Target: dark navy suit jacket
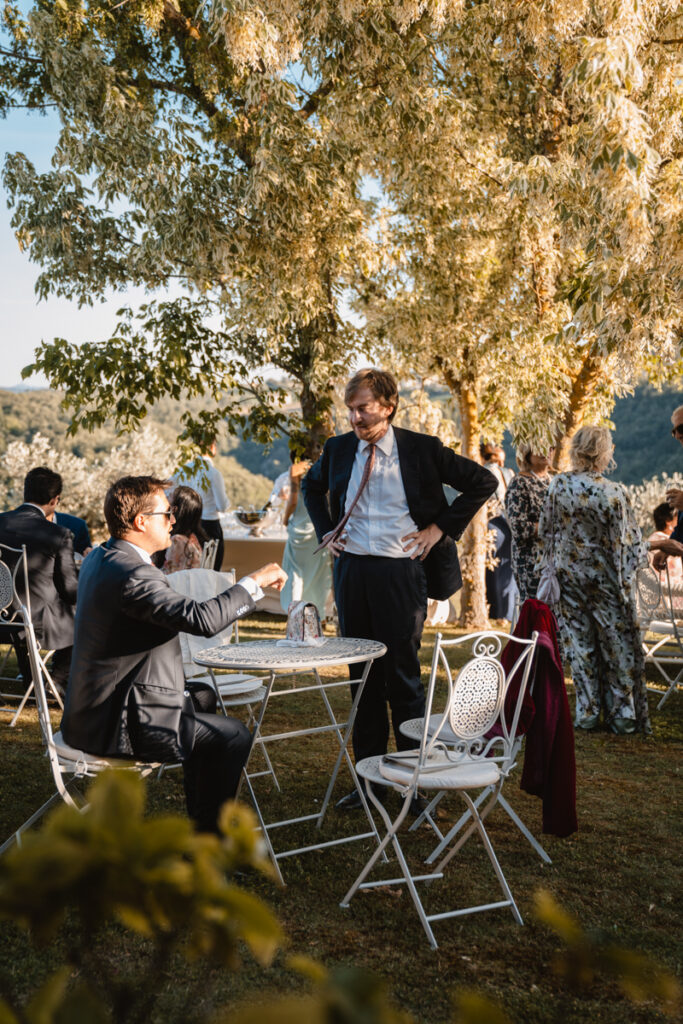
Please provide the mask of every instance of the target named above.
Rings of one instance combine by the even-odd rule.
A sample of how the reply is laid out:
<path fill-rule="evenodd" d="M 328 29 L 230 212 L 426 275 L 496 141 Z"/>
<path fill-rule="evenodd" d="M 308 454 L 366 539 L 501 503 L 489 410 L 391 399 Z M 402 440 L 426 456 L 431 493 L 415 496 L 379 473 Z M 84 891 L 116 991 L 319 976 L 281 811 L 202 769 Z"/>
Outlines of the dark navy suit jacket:
<path fill-rule="evenodd" d="M 55 512 L 54 520 L 57 525 L 68 528 L 73 535 L 74 540 L 73 543 L 75 551 L 82 555 L 92 544 L 87 524 L 85 520 L 79 517 L 63 512 Z"/>
<path fill-rule="evenodd" d="M 144 760 L 184 759 L 191 752 L 194 740 L 194 710 L 186 692 L 178 632 L 211 637 L 236 619 L 254 609 L 254 603 L 246 590 L 238 585 L 207 601 L 199 602 L 182 597 L 172 590 L 164 573 L 145 562 L 127 541 L 111 539 L 85 556 L 80 574 L 73 656 L 61 730 L 68 745 L 102 756 L 133 755 Z"/>
<path fill-rule="evenodd" d="M 410 515 L 420 530 L 435 522 L 449 539 L 458 540 L 471 519 L 496 489 L 498 482 L 495 476 L 479 464 L 450 450 L 436 437 L 394 427 L 402 479 Z M 319 540 L 336 525 L 342 517 L 346 499 L 346 494 L 359 441 L 353 431 L 328 440 L 319 459 L 311 468 L 302 481 L 302 491 L 305 503 Z M 461 587 L 462 579 L 455 545 L 442 539 L 427 558 L 440 560 L 443 564 L 444 587 L 451 595 Z M 443 488 L 445 483 L 461 493 L 451 502 L 447 501 Z"/>

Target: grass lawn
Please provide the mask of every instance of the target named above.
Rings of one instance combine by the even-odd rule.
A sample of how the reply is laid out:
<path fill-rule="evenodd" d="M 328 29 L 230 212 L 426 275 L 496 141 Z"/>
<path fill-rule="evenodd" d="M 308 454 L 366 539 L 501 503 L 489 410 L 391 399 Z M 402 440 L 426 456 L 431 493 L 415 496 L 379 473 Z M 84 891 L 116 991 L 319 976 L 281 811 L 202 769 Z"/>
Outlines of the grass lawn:
<path fill-rule="evenodd" d="M 337 904 L 371 852 L 369 843 L 355 843 L 281 861 L 287 885 L 281 890 L 265 879 L 248 877 L 244 885 L 263 897 L 282 919 L 290 943 L 287 952 L 311 955 L 329 966 L 345 964 L 367 967 L 385 979 L 397 1005 L 425 1024 L 450 1020 L 452 991 L 459 988 L 475 988 L 503 1004 L 512 1021 L 524 1024 L 536 1022 L 643 1024 L 667 1019 L 651 1004 L 631 1005 L 612 983 L 599 982 L 576 995 L 553 975 L 551 964 L 561 944 L 532 917 L 533 893 L 543 886 L 588 929 L 607 933 L 619 944 L 646 953 L 674 973 L 680 970 L 680 859 L 679 766 L 683 731 L 683 699 L 675 694 L 660 712 L 652 711 L 654 738 L 616 737 L 604 732 L 576 735 L 579 832 L 567 840 L 541 836 L 541 802 L 518 790 L 519 769 L 511 779 L 504 793 L 532 831 L 540 838 L 554 863 L 544 865 L 499 808 L 489 820 L 491 837 L 526 924 L 520 929 L 506 909 L 435 924 L 439 950 L 431 952 L 407 892 L 395 887 L 358 895 L 346 911 Z M 0 842 L 51 793 L 51 779 L 43 756 L 34 708 L 28 709 L 14 729 L 8 729 L 9 713 L 0 715 Z M 174 962 L 167 965 L 168 985 L 152 1020 L 163 1022 L 174 1002 L 194 984 L 201 989 L 194 1005 L 232 1004 L 301 989 L 306 985 L 287 968 L 283 954 L 265 971 L 247 958 L 237 974 Z M 276 746 L 270 750 L 284 790 L 278 797 L 263 780 L 263 804 L 280 817 L 310 812 L 325 791 L 320 765 L 331 765 L 334 754 L 329 737 L 315 737 Z M 430 908 L 499 899 L 497 884 L 477 838 L 471 840 L 428 893 Z M 18 929 L 0 924 L 0 961 L 19 994 L 28 991 L 61 961 L 60 941 L 37 953 Z M 267 730 L 322 721 L 317 706 L 304 694 L 269 707 Z M 149 788 L 150 812 L 182 811 L 184 805 L 180 772 L 171 770 Z M 248 619 L 240 631 L 243 641 L 282 632 L 284 620 L 264 615 Z M 332 810 L 323 828 L 323 838 L 332 838 L 362 823 L 362 811 L 345 815 Z M 141 950 L 112 925 L 112 956 L 124 969 Z M 426 854 L 431 847 L 428 828 L 412 836 L 406 847 Z M 430 663 L 435 631 L 426 629 L 422 651 L 423 665 Z M 301 845 L 314 840 L 303 825 L 288 832 L 287 846 L 300 830 Z M 335 796 L 348 791 L 348 779 L 342 771 Z M 345 703 L 345 690 L 335 700 Z"/>

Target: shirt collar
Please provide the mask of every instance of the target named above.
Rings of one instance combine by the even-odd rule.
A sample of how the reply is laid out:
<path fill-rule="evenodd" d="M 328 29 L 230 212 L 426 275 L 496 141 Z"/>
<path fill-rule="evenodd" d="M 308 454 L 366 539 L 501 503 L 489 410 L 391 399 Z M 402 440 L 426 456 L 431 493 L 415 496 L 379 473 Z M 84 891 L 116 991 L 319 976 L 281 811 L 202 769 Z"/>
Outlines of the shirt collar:
<path fill-rule="evenodd" d="M 150 554 L 132 542 L 128 541 L 124 541 L 132 548 L 137 552 L 145 563 L 152 565 L 153 563 Z"/>
<path fill-rule="evenodd" d="M 377 448 L 381 450 L 386 457 L 392 454 L 395 442 L 395 436 L 393 428 L 390 424 L 388 429 L 381 439 L 375 443 Z M 365 441 L 360 441 L 359 448 L 361 452 L 365 451 L 371 442 Z"/>

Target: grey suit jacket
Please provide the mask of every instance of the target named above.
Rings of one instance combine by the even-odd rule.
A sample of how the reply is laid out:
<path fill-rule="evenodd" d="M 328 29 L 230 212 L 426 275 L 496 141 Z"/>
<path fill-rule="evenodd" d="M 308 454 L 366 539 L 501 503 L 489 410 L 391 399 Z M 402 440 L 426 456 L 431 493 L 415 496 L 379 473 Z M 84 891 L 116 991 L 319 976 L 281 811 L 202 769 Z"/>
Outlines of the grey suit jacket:
<path fill-rule="evenodd" d="M 26 545 L 28 569 L 31 616 L 38 642 L 46 649 L 61 649 L 72 645 L 74 632 L 74 612 L 77 594 L 78 577 L 74 559 L 73 535 L 70 531 L 47 520 L 40 510 L 32 505 L 24 504 L 16 509 L 0 514 L 0 542 L 16 548 Z M 23 600 L 23 574 L 17 576 L 17 586 Z"/>
<path fill-rule="evenodd" d="M 410 514 L 420 530 L 435 522 L 445 534 L 424 562 L 430 597 L 441 598 L 449 596 L 461 586 L 462 580 L 455 543 L 477 511 L 497 488 L 497 480 L 487 469 L 445 447 L 438 438 L 394 427 L 401 474 Z M 305 503 L 319 540 L 341 520 L 346 500 L 346 494 L 359 441 L 353 431 L 328 440 L 319 459 L 311 468 L 302 482 L 302 491 Z M 442 484 L 446 484 L 461 492 L 449 505 Z"/>
<path fill-rule="evenodd" d="M 191 752 L 194 740 L 194 710 L 186 694 L 178 632 L 210 637 L 255 607 L 246 589 L 238 585 L 212 599 L 200 603 L 180 596 L 171 589 L 163 572 L 141 560 L 140 555 L 125 541 L 111 539 L 88 555 L 81 568 L 73 655 L 61 729 L 68 744 L 94 754 L 130 756 L 148 760 L 184 759 Z"/>

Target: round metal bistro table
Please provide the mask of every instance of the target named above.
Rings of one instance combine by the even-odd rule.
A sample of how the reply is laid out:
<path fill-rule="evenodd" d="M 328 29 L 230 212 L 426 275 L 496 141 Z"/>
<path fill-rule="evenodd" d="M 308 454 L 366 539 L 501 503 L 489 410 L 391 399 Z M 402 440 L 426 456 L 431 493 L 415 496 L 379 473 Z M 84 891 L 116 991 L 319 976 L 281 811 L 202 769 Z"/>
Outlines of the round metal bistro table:
<path fill-rule="evenodd" d="M 372 640 L 351 638 L 327 637 L 320 646 L 284 646 L 279 643 L 280 638 L 221 645 L 205 649 L 195 657 L 196 663 L 210 668 L 263 673 L 266 690 L 256 717 L 251 750 L 243 772 L 243 780 L 247 786 L 269 854 L 280 882 L 285 884 L 279 862 L 286 857 L 372 837 L 379 845 L 380 839 L 363 788 L 359 786 L 348 746 L 358 706 L 372 662 L 386 653 L 386 645 Z M 250 764 L 255 750 L 269 744 L 328 732 L 338 744 L 337 756 L 320 809 L 312 813 L 278 821 L 266 822 L 255 791 L 254 780 L 264 773 L 250 770 Z M 371 830 L 306 846 L 275 851 L 271 835 L 274 830 L 307 821 L 315 821 L 318 829 L 322 826 L 340 768 L 344 761 L 348 769 L 353 783 L 357 787 Z M 328 720 L 324 724 L 267 734 L 262 729 L 269 703 L 273 700 L 303 693 L 317 694 L 321 698 Z M 338 719 L 330 703 L 328 692 L 341 687 L 348 689 L 350 683 L 357 683 L 348 714 L 344 720 Z M 330 679 L 321 677 L 319 670 L 351 665 L 363 665 L 358 679 Z M 302 676 L 309 677 L 305 682 L 281 685 L 283 678 Z"/>

